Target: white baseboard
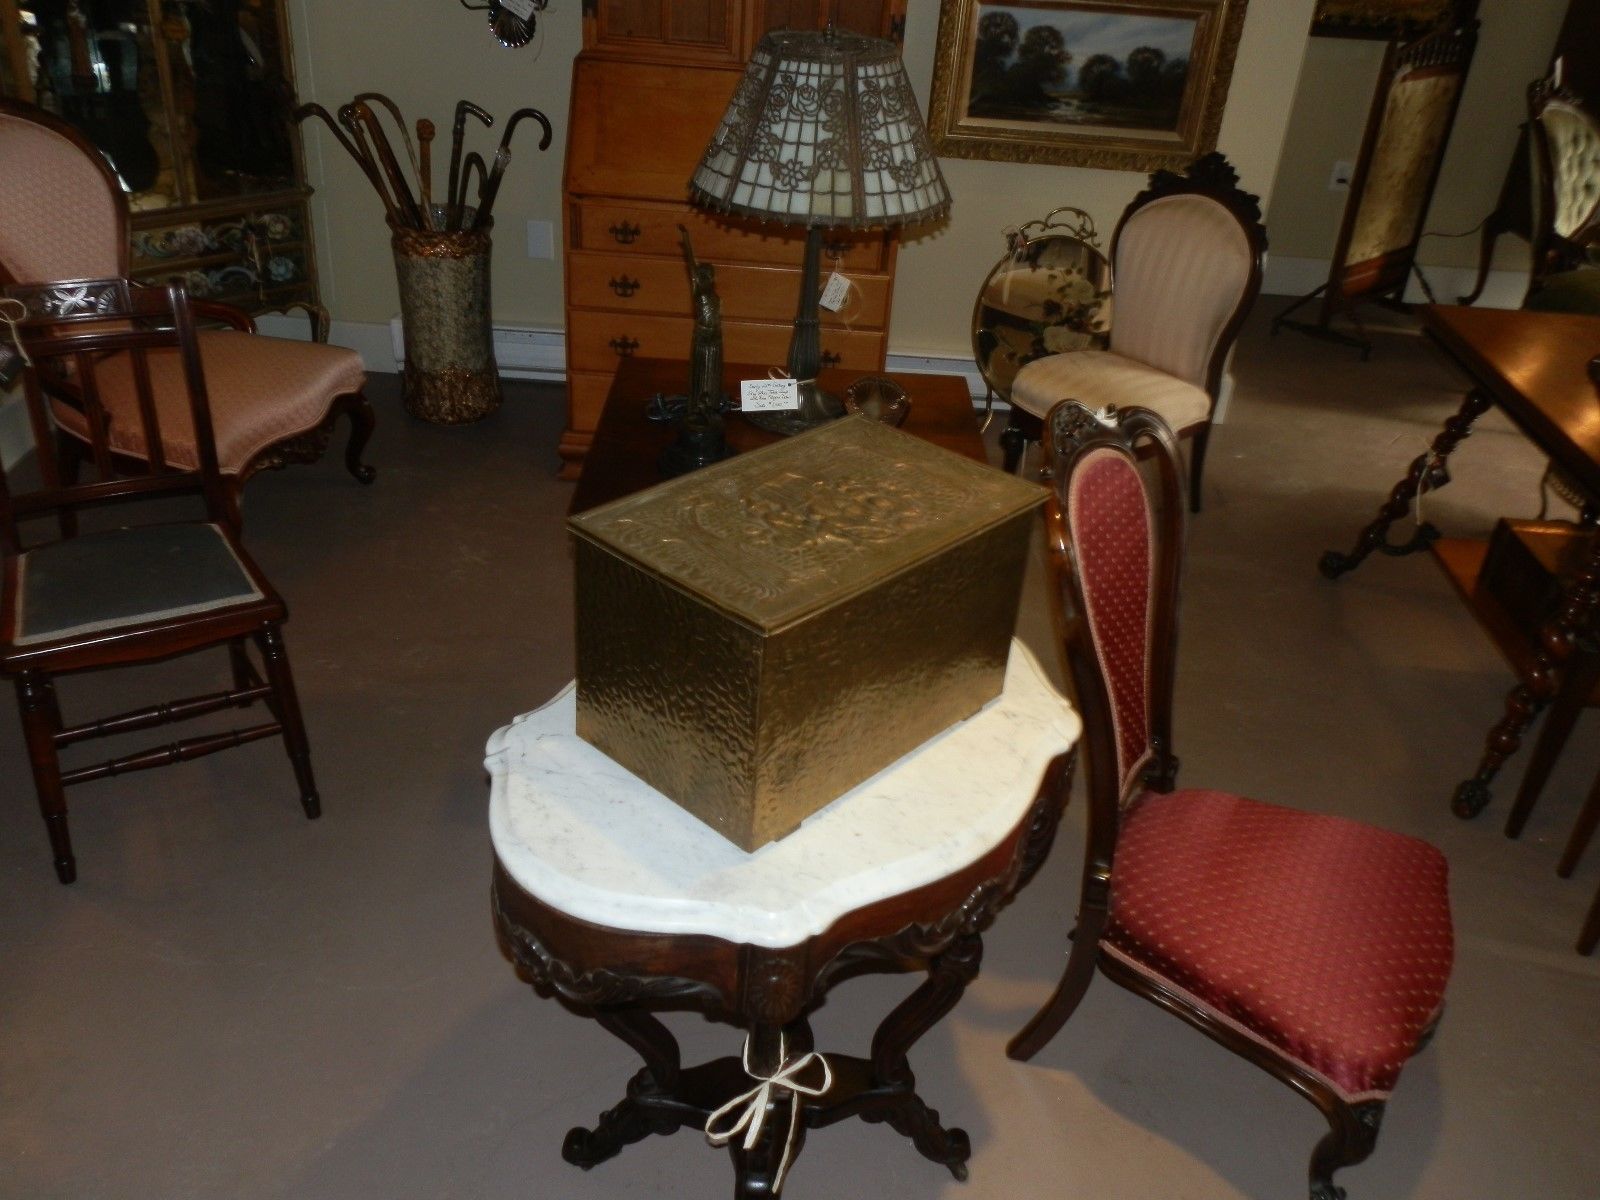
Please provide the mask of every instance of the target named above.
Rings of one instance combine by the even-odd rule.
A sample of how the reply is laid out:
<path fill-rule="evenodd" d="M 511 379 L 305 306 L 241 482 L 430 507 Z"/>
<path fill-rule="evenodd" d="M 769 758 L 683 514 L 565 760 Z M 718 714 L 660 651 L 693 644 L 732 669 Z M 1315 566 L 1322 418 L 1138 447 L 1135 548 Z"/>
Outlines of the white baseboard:
<path fill-rule="evenodd" d="M 1330 264 L 1328 260 L 1288 257 L 1269 254 L 1264 267 L 1263 292 L 1275 296 L 1304 296 L 1327 281 Z M 1527 271 L 1491 270 L 1484 291 L 1477 303 L 1478 307 L 1515 309 L 1520 307 L 1528 284 Z M 1471 291 L 1476 281 L 1475 269 L 1423 265 L 1421 269 L 1439 303 L 1452 304 Z M 1409 302 L 1425 302 L 1427 298 L 1414 275 L 1403 297 Z"/>

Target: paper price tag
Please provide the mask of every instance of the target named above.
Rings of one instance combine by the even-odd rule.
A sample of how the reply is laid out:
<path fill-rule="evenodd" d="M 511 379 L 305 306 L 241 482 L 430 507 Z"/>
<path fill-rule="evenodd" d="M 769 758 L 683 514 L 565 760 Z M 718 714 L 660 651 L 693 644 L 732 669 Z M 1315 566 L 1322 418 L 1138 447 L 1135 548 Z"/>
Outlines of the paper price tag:
<path fill-rule="evenodd" d="M 498 0 L 499 7 L 526 21 L 533 18 L 536 8 L 534 0 Z"/>
<path fill-rule="evenodd" d="M 799 409 L 799 399 L 796 380 L 789 378 L 778 379 L 741 380 L 741 410 L 745 412 L 780 411 L 794 411 Z"/>
<path fill-rule="evenodd" d="M 839 312 L 848 301 L 851 284 L 847 278 L 835 271 L 830 276 L 819 298 L 820 306 L 832 312 Z"/>

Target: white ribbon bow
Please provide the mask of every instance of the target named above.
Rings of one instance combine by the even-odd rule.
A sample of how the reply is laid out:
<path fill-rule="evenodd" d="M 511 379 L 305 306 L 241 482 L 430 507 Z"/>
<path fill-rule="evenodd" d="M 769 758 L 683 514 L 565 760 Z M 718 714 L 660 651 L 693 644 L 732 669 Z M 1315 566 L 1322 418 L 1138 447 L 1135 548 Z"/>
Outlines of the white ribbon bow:
<path fill-rule="evenodd" d="M 799 1096 L 820 1096 L 831 1088 L 833 1081 L 832 1070 L 824 1055 L 812 1051 L 786 1062 L 786 1045 L 780 1032 L 779 1043 L 779 1069 L 770 1076 L 763 1076 L 753 1070 L 750 1063 L 750 1039 L 747 1035 L 742 1055 L 744 1073 L 758 1081 L 756 1086 L 725 1103 L 708 1117 L 704 1129 L 707 1140 L 713 1147 L 726 1145 L 743 1130 L 745 1135 L 741 1147 L 748 1152 L 756 1146 L 763 1130 L 769 1105 L 779 1099 L 779 1091 L 791 1092 L 789 1127 L 785 1139 L 783 1153 L 772 1183 L 772 1194 L 778 1193 L 791 1161 L 801 1108 Z M 814 1087 L 801 1083 L 796 1077 L 814 1062 L 822 1067 L 822 1082 Z M 725 1130 L 714 1129 L 718 1122 L 733 1115 L 742 1108 L 735 1121 Z"/>

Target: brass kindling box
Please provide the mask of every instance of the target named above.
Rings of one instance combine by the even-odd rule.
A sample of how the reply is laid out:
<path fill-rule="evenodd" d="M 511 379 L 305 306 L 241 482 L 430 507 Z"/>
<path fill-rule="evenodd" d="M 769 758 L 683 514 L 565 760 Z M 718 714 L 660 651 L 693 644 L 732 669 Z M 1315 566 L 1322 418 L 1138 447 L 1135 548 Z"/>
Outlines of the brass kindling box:
<path fill-rule="evenodd" d="M 576 555 L 577 722 L 580 735 L 746 851 L 794 831 L 807 816 L 1000 694 L 1035 510 L 1046 490 L 861 416 L 848 418 L 572 517 Z"/>

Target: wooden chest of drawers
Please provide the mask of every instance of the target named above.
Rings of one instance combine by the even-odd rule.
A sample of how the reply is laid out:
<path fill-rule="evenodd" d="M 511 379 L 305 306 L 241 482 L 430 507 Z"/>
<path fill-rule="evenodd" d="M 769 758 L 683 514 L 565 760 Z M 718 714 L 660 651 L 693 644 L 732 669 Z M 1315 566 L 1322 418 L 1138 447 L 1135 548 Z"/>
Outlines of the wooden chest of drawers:
<path fill-rule="evenodd" d="M 687 204 L 687 184 L 742 72 L 738 64 L 781 7 L 752 5 L 748 14 L 729 2 L 729 24 L 713 23 L 723 39 L 702 52 L 661 45 L 602 20 L 618 5 L 602 5 L 574 67 L 564 190 L 568 420 L 559 448 L 564 478 L 576 477 L 617 365 L 627 355 L 686 358 L 693 325 L 679 226 L 688 231 L 698 258 L 716 265 L 727 360 L 784 365 L 797 309 L 804 230 L 714 216 Z M 854 285 L 843 311 L 823 314 L 824 363 L 867 373 L 883 370 L 897 245 L 893 232 L 839 235 L 826 244 L 822 271 L 839 270 Z M 902 8 L 893 1 L 868 6 L 863 32 L 889 34 Z M 831 6 L 818 6 L 818 19 L 838 18 Z"/>

